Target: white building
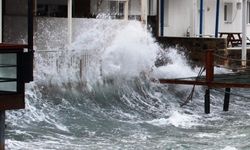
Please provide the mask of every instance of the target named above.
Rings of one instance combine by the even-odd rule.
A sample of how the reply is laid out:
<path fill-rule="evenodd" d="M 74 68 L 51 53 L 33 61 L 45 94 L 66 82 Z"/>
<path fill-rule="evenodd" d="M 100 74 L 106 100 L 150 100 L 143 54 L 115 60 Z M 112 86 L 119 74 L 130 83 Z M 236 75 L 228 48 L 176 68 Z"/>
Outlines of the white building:
<path fill-rule="evenodd" d="M 159 34 L 161 35 L 163 31 L 163 36 L 174 36 L 181 37 L 190 35 L 191 36 L 200 36 L 200 28 L 201 22 L 200 17 L 201 0 L 160 0 L 159 9 L 159 15 L 160 13 L 159 20 L 160 20 L 159 27 L 160 29 Z M 219 7 L 219 17 L 218 32 L 242 32 L 242 0 L 220 0 Z M 216 19 L 217 0 L 203 0 L 202 20 L 202 36 L 208 36 L 215 37 Z M 250 0 L 247 3 L 247 23 L 249 24 L 247 27 L 247 35 L 250 35 Z M 164 10 L 161 9 L 161 3 L 164 3 Z M 162 23 L 161 20 L 165 20 Z M 162 17 L 162 13 L 164 16 Z"/>
<path fill-rule="evenodd" d="M 158 21 L 155 21 L 156 26 L 158 26 L 158 34 L 161 36 L 170 36 L 180 37 L 191 36 L 196 37 L 201 34 L 207 36 L 215 37 L 216 17 L 216 2 L 219 0 L 53 0 L 35 0 L 35 14 L 38 18 L 41 17 L 65 18 L 69 17 L 78 18 L 94 17 L 99 14 L 104 14 L 108 15 L 112 18 L 121 19 L 138 19 L 147 22 L 148 16 L 158 16 Z M 220 0 L 219 11 L 219 17 L 218 32 L 242 32 L 242 0 Z M 21 17 L 26 16 L 25 9 L 18 9 L 28 0 L 18 0 L 19 6 L 10 5 L 14 0 L 0 0 L 0 6 L 2 11 L 0 13 L 0 29 L 4 28 L 1 22 L 8 23 L 10 15 L 16 21 Z M 201 22 L 200 17 L 200 8 L 201 1 L 204 2 L 202 13 L 202 34 L 200 31 Z M 250 24 L 250 1 L 249 0 L 247 11 L 247 23 Z M 18 23 L 12 23 L 13 27 L 13 30 L 20 29 L 20 25 L 17 27 Z M 247 35 L 250 35 L 250 25 L 247 25 Z M 3 6 L 4 3 L 8 7 Z"/>

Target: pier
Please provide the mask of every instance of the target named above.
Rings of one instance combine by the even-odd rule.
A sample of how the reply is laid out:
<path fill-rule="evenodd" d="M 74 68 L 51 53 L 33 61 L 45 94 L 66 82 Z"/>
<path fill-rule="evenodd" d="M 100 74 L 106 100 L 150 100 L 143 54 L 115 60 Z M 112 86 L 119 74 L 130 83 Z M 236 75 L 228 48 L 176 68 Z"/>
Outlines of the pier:
<path fill-rule="evenodd" d="M 205 69 L 206 74 L 205 76 L 201 76 L 201 74 L 196 77 L 185 78 L 177 79 L 179 78 L 173 79 L 159 79 L 159 82 L 163 84 L 172 84 L 195 85 L 205 86 L 206 88 L 205 94 L 204 97 L 204 109 L 206 114 L 210 113 L 210 91 L 211 89 L 215 89 L 224 88 L 225 90 L 224 104 L 223 108 L 224 112 L 229 110 L 229 106 L 230 92 L 231 88 L 250 88 L 250 79 L 249 77 L 250 75 L 248 71 L 247 72 L 248 68 L 244 67 L 245 68 L 237 68 L 239 69 L 243 69 L 239 72 L 238 72 L 227 74 L 220 74 L 216 75 L 214 72 L 214 67 L 216 66 L 215 62 L 215 58 L 219 56 L 220 55 L 215 54 L 215 50 L 207 50 L 205 54 L 204 71 Z M 222 56 L 218 58 L 216 59 L 227 59 Z"/>

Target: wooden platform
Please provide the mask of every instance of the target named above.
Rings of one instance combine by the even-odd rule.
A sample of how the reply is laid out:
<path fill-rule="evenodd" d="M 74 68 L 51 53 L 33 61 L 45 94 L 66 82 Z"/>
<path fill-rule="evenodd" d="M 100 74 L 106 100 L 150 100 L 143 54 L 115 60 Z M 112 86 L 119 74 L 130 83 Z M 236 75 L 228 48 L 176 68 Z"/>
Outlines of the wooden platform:
<path fill-rule="evenodd" d="M 214 74 L 214 65 L 215 55 L 213 50 L 207 50 L 205 55 L 204 70 L 206 71 L 206 75 L 204 76 L 200 76 L 202 73 L 203 69 L 202 68 L 198 76 L 198 77 L 181 78 L 177 79 L 159 79 L 159 82 L 163 84 L 177 84 L 190 85 L 194 85 L 193 90 L 194 90 L 195 85 L 205 86 L 207 89 L 206 88 L 204 99 L 205 97 L 204 105 L 204 109 L 206 114 L 210 113 L 210 89 L 223 88 L 225 88 L 225 94 L 223 110 L 228 112 L 229 108 L 229 104 L 230 94 L 231 88 L 250 88 L 250 72 L 244 72 L 228 74 Z"/>
<path fill-rule="evenodd" d="M 195 78 L 197 77 L 193 77 L 186 79 L 159 79 L 159 82 L 165 84 L 178 84 L 191 85 L 195 85 L 206 86 L 210 88 L 250 88 L 250 73 L 237 73 L 233 74 L 224 74 L 214 75 L 214 80 L 210 82 L 208 82 L 205 80 L 205 76 L 204 76 L 197 80 Z"/>

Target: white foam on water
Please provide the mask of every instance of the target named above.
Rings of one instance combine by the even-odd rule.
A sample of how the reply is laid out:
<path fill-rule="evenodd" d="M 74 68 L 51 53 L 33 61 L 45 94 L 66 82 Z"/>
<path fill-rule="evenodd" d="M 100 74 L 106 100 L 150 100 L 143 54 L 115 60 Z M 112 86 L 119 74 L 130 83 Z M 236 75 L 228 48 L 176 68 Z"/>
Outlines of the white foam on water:
<path fill-rule="evenodd" d="M 194 115 L 190 115 L 182 113 L 178 111 L 173 111 L 169 114 L 171 115 L 167 118 L 165 118 L 155 119 L 151 121 L 147 121 L 147 123 L 157 126 L 165 126 L 172 125 L 176 127 L 185 128 L 191 128 L 191 127 L 199 125 L 198 118 L 199 120 L 199 116 Z"/>
<path fill-rule="evenodd" d="M 231 146 L 227 146 L 224 148 L 220 150 L 239 150 L 236 148 Z"/>

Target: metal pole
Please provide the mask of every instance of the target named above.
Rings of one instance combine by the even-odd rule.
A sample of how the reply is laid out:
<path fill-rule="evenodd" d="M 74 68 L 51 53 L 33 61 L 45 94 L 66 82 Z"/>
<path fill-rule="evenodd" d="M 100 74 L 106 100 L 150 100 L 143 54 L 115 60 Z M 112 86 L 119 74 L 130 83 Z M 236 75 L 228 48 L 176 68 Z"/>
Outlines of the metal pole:
<path fill-rule="evenodd" d="M 72 0 L 68 0 L 68 41 L 70 45 L 72 41 Z"/>
<path fill-rule="evenodd" d="M 204 4 L 203 0 L 200 0 L 200 32 L 199 30 L 200 37 L 202 37 L 203 31 L 203 2 Z"/>
<path fill-rule="evenodd" d="M 160 25 L 161 31 L 160 32 L 160 36 L 164 36 L 164 0 L 161 0 L 160 7 Z"/>
<path fill-rule="evenodd" d="M 242 66 L 244 67 L 246 66 L 247 54 L 247 49 L 246 44 L 247 46 L 246 39 L 247 39 L 246 34 L 246 29 L 247 15 L 246 16 L 247 12 L 247 0 L 243 0 L 242 11 Z"/>
<path fill-rule="evenodd" d="M 5 148 L 5 111 L 0 111 L 0 150 L 4 150 Z"/>
<path fill-rule="evenodd" d="M 204 102 L 205 113 L 208 114 L 210 113 L 210 89 L 208 89 L 210 88 L 206 89 L 205 94 L 205 104 Z"/>
<path fill-rule="evenodd" d="M 32 0 L 28 0 L 28 53 L 25 54 L 26 58 L 26 61 L 24 62 L 28 63 L 25 65 L 27 69 L 26 72 L 25 79 L 24 77 L 25 82 L 33 81 L 33 68 L 34 52 L 33 46 L 34 41 L 33 40 L 34 28 L 33 24 L 34 26 L 34 1 Z"/>
<path fill-rule="evenodd" d="M 28 0 L 28 47 L 29 51 L 33 51 L 33 11 L 34 5 L 33 0 Z"/>
<path fill-rule="evenodd" d="M 220 0 L 217 0 L 216 7 L 216 18 L 215 31 L 215 37 L 218 38 L 218 34 L 219 24 L 219 16 L 220 12 L 219 14 L 220 8 Z"/>
<path fill-rule="evenodd" d="M 226 88 L 225 90 L 225 94 L 224 101 L 223 111 L 228 111 L 229 109 L 230 93 L 231 89 L 230 88 Z"/>

